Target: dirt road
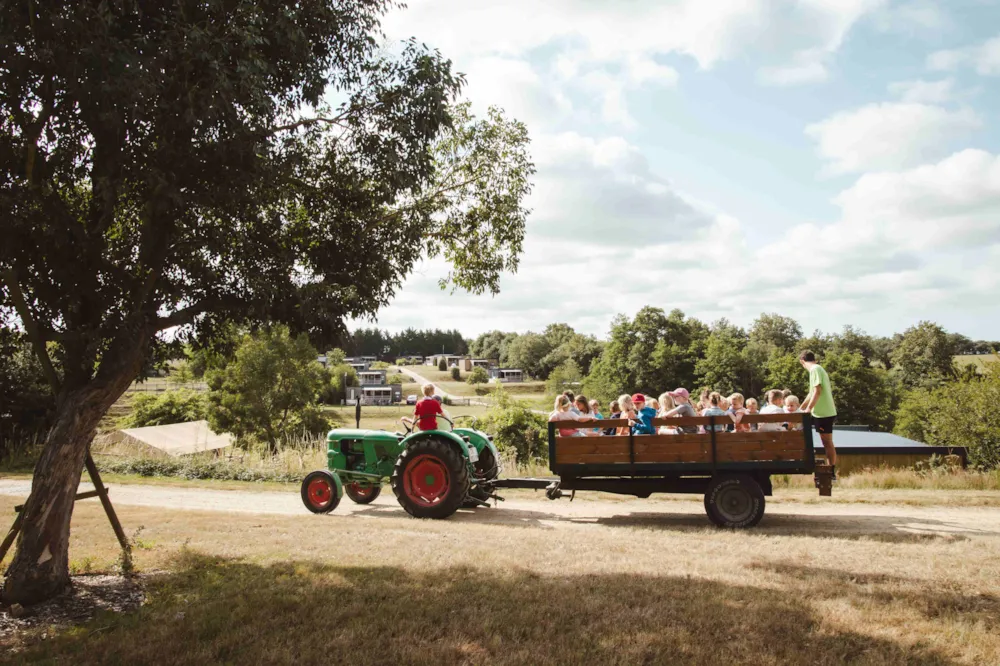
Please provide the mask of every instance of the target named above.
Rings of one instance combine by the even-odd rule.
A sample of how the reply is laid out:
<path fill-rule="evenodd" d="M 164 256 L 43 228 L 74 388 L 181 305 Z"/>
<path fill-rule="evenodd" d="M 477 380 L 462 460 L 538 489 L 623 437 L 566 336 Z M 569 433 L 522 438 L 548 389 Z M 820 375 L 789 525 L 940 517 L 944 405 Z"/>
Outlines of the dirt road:
<path fill-rule="evenodd" d="M 903 533 L 935 535 L 1000 536 L 1000 507 L 980 507 L 876 505 L 867 503 L 803 502 L 796 499 L 800 495 L 779 493 L 775 498 L 769 498 L 766 516 L 756 530 L 765 534 L 796 534 L 818 536 L 877 537 Z M 548 501 L 538 494 L 514 493 L 495 508 L 459 511 L 451 520 L 464 523 L 490 524 L 547 529 L 594 529 L 603 526 L 647 528 L 703 528 L 709 526 L 700 498 L 670 497 L 646 499 L 597 499 Z M 230 490 L 118 484 L 111 489 L 111 496 L 116 505 L 155 507 L 172 509 L 279 515 L 308 515 L 297 492 Z M 334 514 L 351 520 L 381 517 L 402 512 L 389 488 L 369 506 L 356 505 L 345 497 Z M 30 489 L 30 481 L 0 479 L 0 495 L 26 497 Z M 93 489 L 89 484 L 83 483 L 80 491 Z"/>

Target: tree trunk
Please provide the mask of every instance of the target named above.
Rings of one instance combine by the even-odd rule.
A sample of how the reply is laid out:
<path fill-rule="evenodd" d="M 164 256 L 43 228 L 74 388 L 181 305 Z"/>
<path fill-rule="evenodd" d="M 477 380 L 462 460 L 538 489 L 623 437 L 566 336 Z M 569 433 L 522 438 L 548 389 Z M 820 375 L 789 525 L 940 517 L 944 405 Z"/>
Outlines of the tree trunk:
<path fill-rule="evenodd" d="M 64 590 L 69 585 L 68 550 L 71 517 L 85 457 L 100 420 L 125 389 L 130 379 L 103 386 L 90 385 L 65 394 L 59 401 L 54 423 L 47 437 L 43 451 L 35 468 L 31 492 L 23 510 L 24 519 L 16 553 L 8 572 L 0 598 L 7 604 L 17 603 L 28 605 L 48 599 Z"/>

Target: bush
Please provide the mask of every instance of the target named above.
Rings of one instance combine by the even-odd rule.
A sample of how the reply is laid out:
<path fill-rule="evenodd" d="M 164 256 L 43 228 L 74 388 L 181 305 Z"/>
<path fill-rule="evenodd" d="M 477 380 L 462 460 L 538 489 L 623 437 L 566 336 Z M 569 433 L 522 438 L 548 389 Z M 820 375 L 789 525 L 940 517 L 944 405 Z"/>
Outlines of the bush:
<path fill-rule="evenodd" d="M 467 377 L 466 382 L 471 385 L 488 383 L 489 379 L 487 370 L 481 366 L 476 366 Z"/>
<path fill-rule="evenodd" d="M 447 370 L 447 366 L 446 361 L 442 358 L 440 358 L 438 364 L 438 370 L 442 372 L 448 371 Z"/>
<path fill-rule="evenodd" d="M 319 395 L 319 402 L 330 405 L 334 405 L 341 404 L 346 398 L 346 387 L 358 385 L 358 381 L 356 371 L 349 365 L 344 362 L 329 369 L 329 374 L 330 378 Z"/>
<path fill-rule="evenodd" d="M 376 361 L 370 364 L 370 369 L 375 370 L 384 370 L 389 368 L 390 364 L 386 362 L 380 361 Z"/>
<path fill-rule="evenodd" d="M 157 394 L 149 393 L 138 393 L 132 400 L 130 413 L 119 421 L 119 428 L 129 428 L 174 424 L 202 420 L 207 417 L 207 395 L 188 390 L 174 390 Z"/>
<path fill-rule="evenodd" d="M 452 380 L 457 381 L 461 381 L 461 375 L 460 371 L 458 367 L 452 367 L 450 373 Z"/>
<path fill-rule="evenodd" d="M 498 387 L 493 393 L 493 404 L 477 422 L 477 428 L 493 435 L 495 444 L 501 453 L 513 453 L 518 464 L 525 464 L 534 459 L 547 459 L 547 418 L 543 415 L 534 413 L 526 404 L 510 397 L 502 387 Z"/>
<path fill-rule="evenodd" d="M 896 433 L 935 446 L 961 446 L 967 449 L 969 461 L 975 467 L 986 469 L 1000 468 L 1000 414 L 995 407 L 1000 401 L 1000 364 L 989 364 L 984 375 L 964 381 L 952 381 L 932 390 L 915 389 L 906 394 L 896 414 Z"/>
<path fill-rule="evenodd" d="M 396 373 L 398 374 L 389 375 L 387 380 L 389 384 L 401 384 L 405 383 L 406 377 L 401 373 Z"/>

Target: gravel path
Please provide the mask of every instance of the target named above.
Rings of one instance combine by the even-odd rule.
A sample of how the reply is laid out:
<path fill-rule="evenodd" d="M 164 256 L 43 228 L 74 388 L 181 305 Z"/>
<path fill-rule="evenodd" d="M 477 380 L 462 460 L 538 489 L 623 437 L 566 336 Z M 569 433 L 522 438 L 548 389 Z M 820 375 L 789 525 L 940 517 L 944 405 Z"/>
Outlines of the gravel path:
<path fill-rule="evenodd" d="M 1000 507 L 915 506 L 825 502 L 805 503 L 777 498 L 769 504 L 761 528 L 776 529 L 784 533 L 820 536 L 886 534 L 900 531 L 931 535 L 1000 536 Z M 511 497 L 494 508 L 459 512 L 451 520 L 507 525 L 534 526 L 552 529 L 607 525 L 631 525 L 638 527 L 677 523 L 707 526 L 700 497 L 638 500 L 616 500 L 552 501 L 522 497 Z M 110 493 L 115 504 L 189 510 L 308 516 L 297 491 L 222 490 L 122 484 L 114 484 Z M 363 519 L 373 511 L 401 510 L 387 487 L 372 506 L 355 505 L 345 497 L 335 514 Z M 0 479 L 0 494 L 25 498 L 30 490 L 30 481 Z M 81 483 L 80 491 L 93 489 L 89 483 Z"/>

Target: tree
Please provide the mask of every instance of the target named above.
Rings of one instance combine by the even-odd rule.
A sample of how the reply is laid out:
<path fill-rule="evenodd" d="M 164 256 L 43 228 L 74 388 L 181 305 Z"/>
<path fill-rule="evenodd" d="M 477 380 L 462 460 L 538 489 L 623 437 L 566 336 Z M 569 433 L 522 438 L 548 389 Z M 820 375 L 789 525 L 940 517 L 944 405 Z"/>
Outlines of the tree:
<path fill-rule="evenodd" d="M 353 367 L 343 362 L 343 354 L 340 354 L 341 362 L 337 365 L 328 364 L 329 382 L 323 388 L 319 397 L 320 402 L 331 405 L 342 404 L 346 397 L 346 388 L 359 385 L 357 374 Z"/>
<path fill-rule="evenodd" d="M 292 338 L 286 327 L 275 326 L 243 341 L 232 362 L 208 375 L 209 391 L 208 421 L 213 431 L 233 433 L 239 445 L 254 440 L 266 443 L 271 452 L 276 452 L 281 444 L 290 437 L 316 434 L 328 429 L 329 425 L 317 410 L 319 394 L 330 380 L 329 375 L 317 361 L 317 353 L 304 334 Z"/>
<path fill-rule="evenodd" d="M 377 24 L 391 4 L 384 0 L 261 0 L 252 3 L 56 0 L 44 3 L 4 3 L 0 12 L 0 207 L 5 213 L 4 243 L 0 245 L 0 316 L 16 313 L 55 396 L 55 413 L 23 514 L 24 528 L 1 595 L 6 602 L 35 603 L 67 586 L 69 527 L 74 493 L 94 430 L 108 409 L 164 345 L 190 334 L 204 340 L 229 322 L 254 326 L 277 320 L 319 338 L 339 337 L 345 318 L 371 316 L 387 302 L 420 257 L 443 255 L 451 267 L 444 282 L 476 293 L 497 292 L 500 274 L 516 267 L 522 244 L 530 175 L 526 128 L 494 111 L 477 120 L 456 102 L 463 80 L 442 55 L 410 41 L 398 49 L 381 49 Z M 334 91 L 338 106 L 331 109 L 326 91 Z"/>
<path fill-rule="evenodd" d="M 803 401 L 808 393 L 808 375 L 799 362 L 797 354 L 783 353 L 776 350 L 769 356 L 765 365 L 766 375 L 766 389 L 789 389 Z M 763 398 L 763 392 L 752 394 Z"/>
<path fill-rule="evenodd" d="M 481 366 L 477 366 L 467 375 L 466 382 L 471 385 L 488 383 L 489 379 L 487 370 Z"/>
<path fill-rule="evenodd" d="M 451 377 L 453 381 L 461 381 L 461 376 L 459 368 L 456 366 L 451 368 L 450 373 Z"/>
<path fill-rule="evenodd" d="M 769 351 L 773 348 L 786 352 L 794 351 L 798 343 L 802 338 L 802 329 L 794 319 L 774 313 L 762 314 L 753 322 L 749 332 L 749 340 L 762 346 Z"/>
<path fill-rule="evenodd" d="M 437 366 L 439 371 L 444 372 L 446 372 L 448 368 L 447 367 L 447 363 L 446 361 L 443 357 L 439 359 L 438 364 Z"/>
<path fill-rule="evenodd" d="M 511 367 L 521 369 L 530 376 L 537 377 L 541 375 L 542 369 L 541 361 L 551 350 L 549 341 L 542 335 L 532 332 L 528 332 L 511 340 L 507 348 L 507 364 Z"/>
<path fill-rule="evenodd" d="M 893 423 L 894 393 L 888 373 L 880 368 L 873 367 L 859 352 L 836 352 L 830 351 L 821 359 L 823 367 L 828 372 L 832 386 L 838 422 L 845 424 L 867 425 L 882 431 L 891 430 Z"/>
<path fill-rule="evenodd" d="M 570 358 L 553 371 L 549 376 L 546 385 L 547 393 L 552 396 L 562 393 L 566 390 L 571 390 L 575 393 L 579 393 L 583 375 L 578 365 Z"/>
<path fill-rule="evenodd" d="M 493 359 L 498 361 L 502 365 L 507 365 L 507 347 L 510 341 L 517 337 L 518 333 L 509 333 L 496 330 L 479 335 L 469 346 L 469 352 L 473 357 L 483 359 Z"/>
<path fill-rule="evenodd" d="M 47 429 L 51 421 L 55 405 L 52 391 L 45 377 L 44 371 L 31 349 L 31 345 L 24 335 L 5 327 L 0 329 L 0 407 L 0 460 L 6 455 L 7 443 L 16 438 L 31 438 Z"/>
<path fill-rule="evenodd" d="M 908 328 L 902 335 L 891 355 L 892 364 L 904 385 L 910 388 L 918 387 L 933 388 L 950 379 L 954 378 L 955 374 L 953 342 L 946 331 L 938 325 L 931 322 L 921 321 L 915 326 Z"/>

